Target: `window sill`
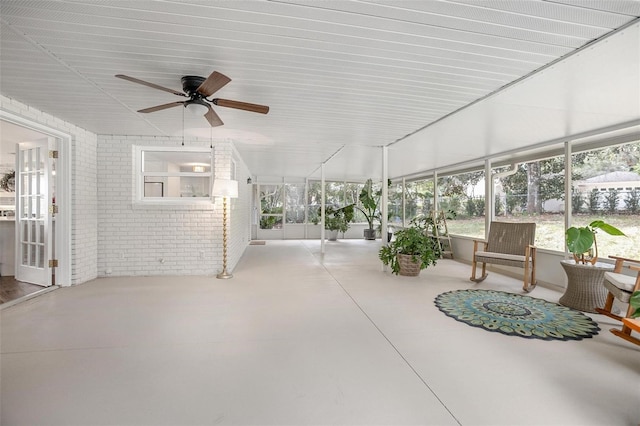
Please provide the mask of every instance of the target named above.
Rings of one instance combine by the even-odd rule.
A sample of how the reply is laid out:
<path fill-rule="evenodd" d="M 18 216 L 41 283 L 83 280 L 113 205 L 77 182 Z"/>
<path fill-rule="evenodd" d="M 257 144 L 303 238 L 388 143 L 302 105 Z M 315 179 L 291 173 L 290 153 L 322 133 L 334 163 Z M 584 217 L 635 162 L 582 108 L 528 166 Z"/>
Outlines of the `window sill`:
<path fill-rule="evenodd" d="M 212 200 L 208 199 L 196 200 L 185 201 L 177 200 L 139 201 L 133 202 L 132 207 L 135 210 L 160 210 L 164 209 L 171 210 L 214 210 L 214 204 Z"/>

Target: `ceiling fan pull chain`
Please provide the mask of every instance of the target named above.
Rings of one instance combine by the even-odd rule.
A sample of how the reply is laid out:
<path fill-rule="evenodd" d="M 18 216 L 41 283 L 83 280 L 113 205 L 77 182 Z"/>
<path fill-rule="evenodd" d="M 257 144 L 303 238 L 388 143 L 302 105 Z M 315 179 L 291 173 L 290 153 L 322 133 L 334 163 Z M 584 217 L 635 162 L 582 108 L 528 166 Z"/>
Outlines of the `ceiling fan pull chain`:
<path fill-rule="evenodd" d="M 182 113 L 183 111 L 182 118 L 182 146 L 184 146 L 185 134 L 185 113 L 186 107 L 183 107 Z"/>

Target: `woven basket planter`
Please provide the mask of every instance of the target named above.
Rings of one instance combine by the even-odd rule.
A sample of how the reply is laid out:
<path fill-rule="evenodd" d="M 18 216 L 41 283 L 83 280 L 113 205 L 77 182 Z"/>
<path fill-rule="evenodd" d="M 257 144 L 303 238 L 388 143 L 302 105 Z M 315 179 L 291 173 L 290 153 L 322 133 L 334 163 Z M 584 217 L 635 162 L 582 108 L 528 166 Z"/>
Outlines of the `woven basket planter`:
<path fill-rule="evenodd" d="M 559 304 L 575 309 L 586 312 L 597 313 L 596 308 L 601 308 L 605 305 L 608 291 L 603 284 L 605 272 L 613 270 L 613 266 L 601 263 L 596 263 L 596 265 L 586 264 L 577 264 L 572 260 L 562 260 L 561 264 L 568 278 L 567 285 L 565 292 L 559 300 Z"/>
<path fill-rule="evenodd" d="M 397 258 L 399 265 L 399 275 L 408 276 L 418 276 L 420 272 L 421 261 L 419 255 L 414 262 L 413 255 L 397 254 Z"/>

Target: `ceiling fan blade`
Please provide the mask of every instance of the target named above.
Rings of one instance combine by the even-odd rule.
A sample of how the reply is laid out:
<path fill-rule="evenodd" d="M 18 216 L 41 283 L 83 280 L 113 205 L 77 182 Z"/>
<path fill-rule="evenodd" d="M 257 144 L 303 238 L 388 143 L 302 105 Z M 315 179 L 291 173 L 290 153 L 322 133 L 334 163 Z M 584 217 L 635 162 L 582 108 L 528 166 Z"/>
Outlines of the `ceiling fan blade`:
<path fill-rule="evenodd" d="M 174 102 L 166 104 L 156 106 L 143 109 L 137 111 L 137 112 L 142 113 L 149 113 L 166 109 L 181 105 L 185 104 L 184 103 L 183 101 L 176 101 L 178 102 Z"/>
<path fill-rule="evenodd" d="M 217 98 L 212 100 L 214 104 L 219 106 L 232 108 L 244 110 L 254 112 L 265 114 L 269 113 L 269 107 L 267 106 L 237 101 Z"/>
<path fill-rule="evenodd" d="M 128 76 L 120 74 L 114 76 L 125 80 L 143 85 L 160 90 L 175 94 L 181 96 L 187 96 L 183 92 L 177 91 L 173 89 L 168 88 L 152 83 Z"/>
<path fill-rule="evenodd" d="M 205 97 L 210 96 L 231 81 L 231 79 L 224 75 L 214 70 L 205 81 L 201 83 L 201 84 L 196 91 Z"/>
<path fill-rule="evenodd" d="M 215 112 L 210 105 L 206 105 L 208 106 L 208 111 L 205 115 L 205 117 L 208 121 L 210 123 L 211 127 L 215 127 L 220 126 L 224 124 L 220 118 Z"/>

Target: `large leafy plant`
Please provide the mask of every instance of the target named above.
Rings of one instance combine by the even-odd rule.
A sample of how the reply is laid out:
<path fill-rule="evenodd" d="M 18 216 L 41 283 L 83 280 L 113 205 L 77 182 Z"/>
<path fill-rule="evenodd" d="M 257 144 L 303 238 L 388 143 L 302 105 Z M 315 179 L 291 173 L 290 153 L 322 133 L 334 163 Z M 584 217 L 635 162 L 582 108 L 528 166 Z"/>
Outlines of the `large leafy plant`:
<path fill-rule="evenodd" d="M 381 248 L 379 252 L 379 257 L 383 264 L 390 266 L 393 274 L 399 274 L 400 270 L 400 266 L 397 257 L 398 254 L 411 255 L 416 262 L 420 262 L 420 269 L 424 269 L 431 265 L 435 265 L 437 260 L 440 256 L 439 246 L 434 238 L 428 235 L 427 230 L 419 221 L 412 221 L 410 227 L 399 230 L 395 234 L 395 239 L 388 245 Z"/>
<path fill-rule="evenodd" d="M 589 225 L 582 227 L 571 227 L 566 232 L 566 241 L 568 249 L 573 255 L 576 263 L 586 264 L 587 263 L 596 264 L 598 257 L 598 252 L 596 236 L 598 229 L 608 234 L 616 236 L 626 236 L 623 232 L 617 228 L 600 220 L 592 221 Z"/>
<path fill-rule="evenodd" d="M 379 207 L 382 192 L 382 188 L 374 192 L 372 179 L 368 179 L 365 183 L 359 195 L 360 204 L 355 207 L 363 213 L 368 224 L 368 229 L 373 230 L 374 226 L 374 220 L 380 220 L 380 214 Z M 388 186 L 391 186 L 391 180 L 388 180 Z"/>
<path fill-rule="evenodd" d="M 325 229 L 330 230 L 336 230 L 343 233 L 347 231 L 349 227 L 349 223 L 353 220 L 354 210 L 353 204 L 351 204 L 343 207 L 337 208 L 330 206 L 327 207 L 325 213 Z"/>

